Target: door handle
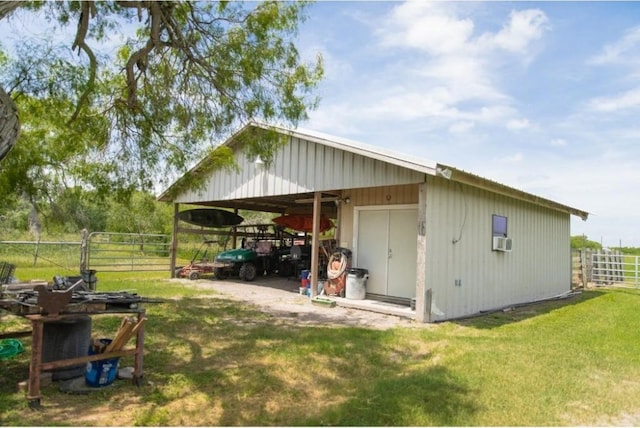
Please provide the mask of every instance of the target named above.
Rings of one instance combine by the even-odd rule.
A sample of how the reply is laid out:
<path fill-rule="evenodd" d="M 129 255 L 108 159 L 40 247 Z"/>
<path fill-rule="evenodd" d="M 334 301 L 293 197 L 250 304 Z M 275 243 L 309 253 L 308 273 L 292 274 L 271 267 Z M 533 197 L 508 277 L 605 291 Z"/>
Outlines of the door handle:
<path fill-rule="evenodd" d="M 389 259 L 392 258 L 392 250 L 390 247 L 388 250 L 388 257 Z"/>

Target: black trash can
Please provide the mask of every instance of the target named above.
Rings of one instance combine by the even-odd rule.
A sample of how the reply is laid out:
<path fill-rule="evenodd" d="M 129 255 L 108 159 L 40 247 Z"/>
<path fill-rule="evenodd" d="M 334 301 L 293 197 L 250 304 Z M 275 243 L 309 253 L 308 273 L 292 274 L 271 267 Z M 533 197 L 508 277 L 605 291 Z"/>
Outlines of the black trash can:
<path fill-rule="evenodd" d="M 86 356 L 91 340 L 91 318 L 88 316 L 80 316 L 77 318 L 69 319 L 65 319 L 57 321 L 45 322 L 43 326 L 42 363 Z M 58 368 L 51 370 L 53 380 L 65 380 L 83 376 L 85 371 L 86 363 L 82 363 L 74 366 Z"/>

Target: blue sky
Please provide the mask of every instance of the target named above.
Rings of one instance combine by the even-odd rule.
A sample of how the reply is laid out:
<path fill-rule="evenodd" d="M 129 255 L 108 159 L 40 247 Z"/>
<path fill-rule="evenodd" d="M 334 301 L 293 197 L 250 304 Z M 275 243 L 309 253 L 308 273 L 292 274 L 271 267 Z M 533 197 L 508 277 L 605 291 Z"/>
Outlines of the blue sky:
<path fill-rule="evenodd" d="M 303 127 L 451 165 L 500 182 L 592 213 L 588 221 L 572 218 L 572 235 L 584 235 L 607 246 L 640 246 L 640 199 L 636 195 L 640 182 L 640 2 L 431 2 L 423 1 L 401 2 L 318 2 L 309 9 L 309 19 L 300 27 L 299 50 L 307 59 L 319 52 L 324 56 L 326 76 L 318 91 L 322 102 Z"/>
<path fill-rule="evenodd" d="M 310 6 L 308 20 L 301 25 L 298 46 L 303 58 L 312 59 L 318 52 L 323 55 L 326 75 L 318 90 L 322 102 L 302 127 L 443 163 L 592 213 L 588 221 L 572 218 L 572 235 L 584 235 L 607 246 L 640 246 L 640 200 L 635 193 L 640 184 L 640 2 L 528 2 L 472 1 L 458 2 L 421 0 L 408 2 L 321 1 Z M 10 26 L 0 26 L 0 37 L 5 43 L 44 30 L 27 18 L 19 18 Z"/>

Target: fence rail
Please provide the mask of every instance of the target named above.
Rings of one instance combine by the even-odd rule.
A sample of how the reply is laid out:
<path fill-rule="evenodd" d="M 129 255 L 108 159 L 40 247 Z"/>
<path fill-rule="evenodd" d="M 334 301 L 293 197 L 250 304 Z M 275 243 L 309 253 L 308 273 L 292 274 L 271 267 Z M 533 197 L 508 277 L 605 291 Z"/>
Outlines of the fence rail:
<path fill-rule="evenodd" d="M 171 236 L 158 234 L 143 234 L 100 232 L 94 232 L 89 234 L 83 247 L 87 249 L 82 258 L 87 269 L 99 270 L 108 272 L 125 271 L 169 271 L 170 265 L 169 257 Z"/>
<path fill-rule="evenodd" d="M 8 263 L 17 267 L 19 272 L 19 267 L 54 268 L 62 274 L 72 272 L 76 274 L 85 269 L 99 270 L 105 272 L 138 271 L 169 271 L 170 265 L 171 236 L 158 234 L 124 234 L 100 232 L 83 235 L 79 241 L 24 241 L 12 240 L 0 241 L 0 263 Z M 179 262 L 186 263 L 202 244 L 202 238 L 181 240 L 178 258 Z"/>
<path fill-rule="evenodd" d="M 640 256 L 625 255 L 618 251 L 584 249 L 573 253 L 573 282 L 585 286 L 592 284 L 595 285 L 609 285 L 640 288 Z"/>
<path fill-rule="evenodd" d="M 59 267 L 67 270 L 78 271 L 78 267 L 80 259 L 80 252 L 81 242 L 57 241 L 0 241 L 0 260 L 19 266 L 48 267 Z"/>

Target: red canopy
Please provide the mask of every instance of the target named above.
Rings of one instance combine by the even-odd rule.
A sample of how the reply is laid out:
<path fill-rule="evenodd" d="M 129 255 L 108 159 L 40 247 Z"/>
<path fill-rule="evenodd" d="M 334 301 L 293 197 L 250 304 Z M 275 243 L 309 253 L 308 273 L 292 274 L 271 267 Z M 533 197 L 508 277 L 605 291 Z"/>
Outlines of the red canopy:
<path fill-rule="evenodd" d="M 309 215 L 286 215 L 274 218 L 272 221 L 277 224 L 297 231 L 312 232 L 313 226 L 313 217 L 310 213 Z M 332 221 L 323 215 L 320 217 L 320 232 L 323 232 L 332 228 L 334 225 Z"/>

